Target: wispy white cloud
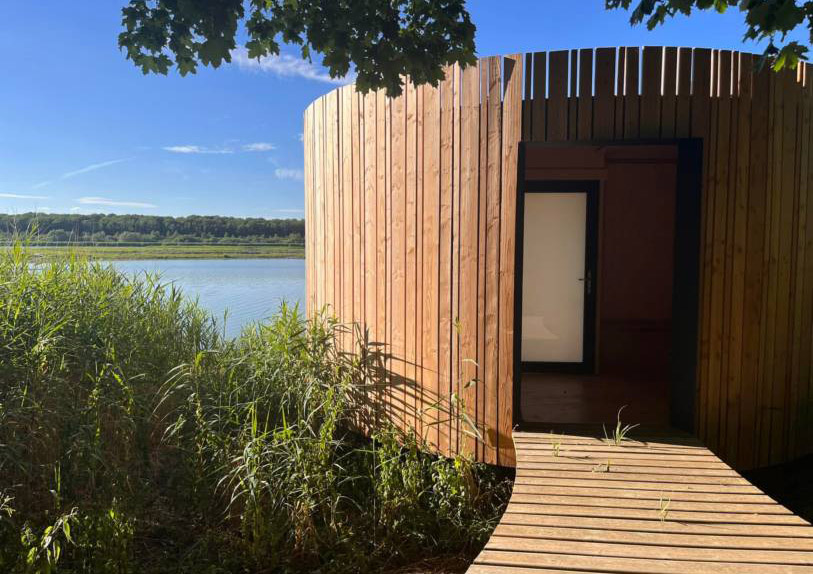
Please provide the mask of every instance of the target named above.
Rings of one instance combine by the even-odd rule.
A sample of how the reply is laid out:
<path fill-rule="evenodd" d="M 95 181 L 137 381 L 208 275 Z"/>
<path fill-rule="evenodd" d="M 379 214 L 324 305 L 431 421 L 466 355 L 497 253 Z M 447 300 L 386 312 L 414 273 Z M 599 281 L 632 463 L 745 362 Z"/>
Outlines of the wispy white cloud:
<path fill-rule="evenodd" d="M 40 200 L 49 199 L 49 196 L 35 195 L 20 194 L 12 193 L 0 193 L 0 198 L 15 199 Z"/>
<path fill-rule="evenodd" d="M 60 179 L 68 179 L 76 176 L 82 174 L 94 171 L 117 164 L 122 162 L 127 161 L 128 157 L 123 159 L 118 159 L 94 164 L 72 171 L 66 173 L 61 176 Z"/>
<path fill-rule="evenodd" d="M 303 171 L 301 169 L 283 168 L 277 168 L 274 172 L 276 179 L 288 179 L 300 181 L 304 179 Z"/>
<path fill-rule="evenodd" d="M 176 145 L 174 146 L 167 146 L 162 148 L 165 150 L 173 153 L 186 154 L 231 154 L 235 152 L 229 148 L 208 148 L 203 146 L 193 145 Z"/>
<path fill-rule="evenodd" d="M 276 148 L 273 144 L 266 142 L 257 142 L 246 144 L 242 146 L 243 151 L 250 152 L 265 152 L 274 150 Z"/>
<path fill-rule="evenodd" d="M 244 48 L 237 48 L 231 52 L 233 62 L 241 69 L 252 71 L 260 71 L 270 73 L 280 77 L 298 77 L 310 80 L 340 85 L 353 82 L 353 75 L 343 78 L 331 78 L 328 72 L 323 68 L 300 58 L 289 54 L 271 55 L 257 59 L 248 57 L 248 51 Z"/>
<path fill-rule="evenodd" d="M 304 133 L 300 132 L 298 135 L 298 138 L 300 142 L 304 142 Z"/>
<path fill-rule="evenodd" d="M 57 178 L 59 180 L 65 180 L 87 173 L 101 169 L 127 161 L 132 158 L 122 158 L 93 164 L 74 170 L 64 173 Z M 34 189 L 40 189 L 49 185 L 57 180 L 48 180 L 36 184 L 31 187 Z"/>
<path fill-rule="evenodd" d="M 131 201 L 119 201 L 101 197 L 81 197 L 75 200 L 80 204 L 119 207 L 127 207 L 151 209 L 159 207 L 156 205 L 151 203 Z"/>

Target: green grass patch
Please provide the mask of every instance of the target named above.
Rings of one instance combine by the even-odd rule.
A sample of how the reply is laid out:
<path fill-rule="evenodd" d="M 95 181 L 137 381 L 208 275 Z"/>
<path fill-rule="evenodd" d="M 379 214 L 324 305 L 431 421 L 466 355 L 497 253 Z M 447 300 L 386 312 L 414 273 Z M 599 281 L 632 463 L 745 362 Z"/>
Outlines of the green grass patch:
<path fill-rule="evenodd" d="M 326 316 L 306 321 L 295 308 L 283 307 L 271 321 L 251 327 L 235 340 L 222 339 L 217 321 L 170 285 L 162 285 L 154 276 L 128 277 L 107 266 L 76 255 L 40 259 L 18 243 L 0 254 L 0 572 L 197 573 L 312 571 L 365 572 L 393 569 L 415 561 L 452 556 L 473 557 L 491 533 L 507 501 L 511 484 L 501 472 L 463 457 L 449 459 L 431 455 L 417 436 L 387 427 L 374 429 L 372 441 L 353 431 L 367 407 L 360 390 L 378 384 L 374 350 L 362 345 L 358 354 L 340 353 L 335 339 L 344 328 Z"/>
<path fill-rule="evenodd" d="M 84 256 L 106 261 L 119 260 L 164 259 L 243 259 L 304 258 L 304 247 L 296 245 L 278 244 L 251 244 L 235 245 L 203 244 L 151 244 L 135 246 L 112 245 L 101 245 L 29 246 L 28 250 L 34 257 L 53 259 L 62 259 L 75 255 Z"/>

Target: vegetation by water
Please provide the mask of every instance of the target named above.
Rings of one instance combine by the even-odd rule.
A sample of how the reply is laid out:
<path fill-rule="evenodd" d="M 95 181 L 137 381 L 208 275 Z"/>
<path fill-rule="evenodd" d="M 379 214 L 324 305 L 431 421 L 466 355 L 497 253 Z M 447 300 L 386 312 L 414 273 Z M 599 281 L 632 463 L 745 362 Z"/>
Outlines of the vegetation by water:
<path fill-rule="evenodd" d="M 165 259 L 241 259 L 304 258 L 304 246 L 287 244 L 251 244 L 235 245 L 213 244 L 142 244 L 138 245 L 116 244 L 75 244 L 43 245 L 34 243 L 29 246 L 31 252 L 39 257 L 52 258 L 63 258 L 75 255 L 86 256 L 105 261 L 120 260 Z"/>
<path fill-rule="evenodd" d="M 487 538 L 507 500 L 509 484 L 497 471 L 464 458 L 446 459 L 428 454 L 416 436 L 385 427 L 374 429 L 374 441 L 352 431 L 363 412 L 357 397 L 360 386 L 374 384 L 370 348 L 350 357 L 338 351 L 334 341 L 343 328 L 324 316 L 307 322 L 293 309 L 283 306 L 273 321 L 245 331 L 237 340 L 223 340 L 214 319 L 172 287 L 148 277 L 139 280 L 119 274 L 114 269 L 73 255 L 42 261 L 20 244 L 0 254 L 0 572 L 173 572 L 378 571 L 433 556 L 471 556 Z"/>
<path fill-rule="evenodd" d="M 31 238 L 40 244 L 59 245 L 67 243 L 103 245 L 113 243 L 123 245 L 139 246 L 144 244 L 165 245 L 192 244 L 228 245 L 257 243 L 296 246 L 303 246 L 305 225 L 303 219 L 282 219 L 242 218 L 218 216 L 198 216 L 178 217 L 129 214 L 125 215 L 105 214 L 55 214 L 25 213 L 16 215 L 0 214 L 0 239 L 11 239 L 19 233 L 36 231 L 36 236 Z"/>

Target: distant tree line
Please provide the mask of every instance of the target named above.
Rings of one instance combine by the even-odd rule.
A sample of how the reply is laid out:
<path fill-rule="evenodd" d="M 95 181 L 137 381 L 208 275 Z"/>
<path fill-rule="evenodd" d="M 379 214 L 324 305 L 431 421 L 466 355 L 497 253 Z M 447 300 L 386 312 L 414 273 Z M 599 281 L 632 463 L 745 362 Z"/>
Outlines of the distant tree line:
<path fill-rule="evenodd" d="M 99 214 L 49 214 L 25 213 L 16 215 L 0 215 L 0 236 L 8 238 L 15 234 L 33 235 L 35 241 L 48 243 L 79 242 L 105 243 L 109 242 L 128 243 L 241 243 L 246 242 L 303 243 L 305 224 L 303 219 L 276 219 L 205 216 L 172 217 L 168 216 Z"/>

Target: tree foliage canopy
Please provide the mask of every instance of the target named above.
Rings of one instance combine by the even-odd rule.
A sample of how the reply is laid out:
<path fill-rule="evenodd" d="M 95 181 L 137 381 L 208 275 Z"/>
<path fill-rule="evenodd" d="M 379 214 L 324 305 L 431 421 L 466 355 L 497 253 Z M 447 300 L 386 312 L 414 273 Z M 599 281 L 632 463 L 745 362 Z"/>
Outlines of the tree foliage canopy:
<path fill-rule="evenodd" d="M 466 0 L 130 0 L 122 11 L 123 30 L 119 36 L 119 45 L 129 59 L 145 73 L 167 74 L 174 65 L 182 76 L 196 71 L 199 65 L 217 67 L 230 60 L 240 41 L 250 59 L 278 55 L 282 44 L 299 46 L 302 58 L 309 60 L 314 53 L 320 54 L 331 76 L 335 78 L 356 72 L 356 87 L 362 92 L 385 87 L 390 95 L 400 94 L 404 76 L 409 76 L 414 83 L 436 85 L 443 78 L 443 66 L 455 63 L 467 65 L 475 62 L 474 25 L 466 8 Z M 775 69 L 794 67 L 808 53 L 808 46 L 795 41 L 786 42 L 788 33 L 800 26 L 806 26 L 813 44 L 813 0 L 605 0 L 606 9 L 631 9 L 631 24 L 645 23 L 650 30 L 678 14 L 690 15 L 694 10 L 715 10 L 722 13 L 731 8 L 739 8 L 745 15 L 746 30 L 743 39 L 769 41 L 765 55 Z"/>
<path fill-rule="evenodd" d="M 677 14 L 690 15 L 693 10 L 706 10 L 713 9 L 722 14 L 729 8 L 738 7 L 745 14 L 746 30 L 743 39 L 759 41 L 768 39 L 769 43 L 764 54 L 775 70 L 779 70 L 785 67 L 795 68 L 800 59 L 805 59 L 809 48 L 795 41 L 784 43 L 788 33 L 803 24 L 807 27 L 811 43 L 813 40 L 813 1 L 779 0 L 635 0 L 637 2 L 631 14 L 630 21 L 633 25 L 645 22 L 647 28 L 651 30 Z M 629 9 L 633 0 L 606 0 L 606 8 L 611 9 Z"/>
<path fill-rule="evenodd" d="M 144 240 L 228 238 L 256 241 L 283 238 L 302 240 L 305 230 L 305 224 L 303 219 L 280 219 L 242 218 L 219 216 L 196 216 L 178 217 L 128 214 L 124 215 L 110 214 L 47 214 L 25 213 L 17 215 L 0 214 L 0 239 L 24 231 L 34 229 L 42 236 L 58 241 L 69 240 L 81 241 L 100 240 L 146 241 Z"/>
<path fill-rule="evenodd" d="M 122 10 L 123 30 L 119 36 L 119 45 L 131 61 L 145 73 L 166 74 L 174 64 L 181 75 L 195 72 L 199 64 L 217 68 L 224 62 L 230 62 L 240 36 L 245 36 L 245 47 L 250 58 L 279 55 L 281 43 L 300 46 L 302 57 L 308 60 L 314 51 L 323 55 L 323 62 L 332 77 L 344 77 L 355 67 L 357 87 L 362 91 L 384 87 L 392 96 L 401 92 L 403 75 L 407 75 L 417 84 L 429 83 L 435 85 L 443 78 L 442 66 L 454 63 L 469 64 L 474 62 L 474 26 L 465 7 L 465 0 L 131 0 Z"/>

